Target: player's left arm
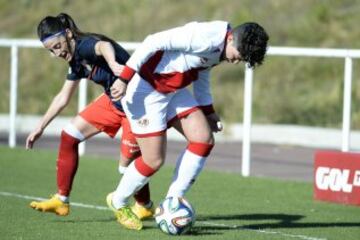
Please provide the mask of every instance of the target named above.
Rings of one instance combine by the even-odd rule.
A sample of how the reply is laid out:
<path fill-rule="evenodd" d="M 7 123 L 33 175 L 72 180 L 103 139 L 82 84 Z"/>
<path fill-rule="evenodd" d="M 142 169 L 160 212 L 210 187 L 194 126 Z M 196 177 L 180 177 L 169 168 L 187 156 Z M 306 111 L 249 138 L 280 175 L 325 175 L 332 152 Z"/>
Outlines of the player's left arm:
<path fill-rule="evenodd" d="M 108 65 L 111 69 L 115 75 L 115 76 L 119 76 L 119 75 L 122 71 L 124 67 L 124 66 L 120 64 L 116 61 L 115 52 L 114 48 L 110 42 L 104 41 L 98 41 L 95 45 L 95 54 L 98 56 L 103 56 Z"/>
<path fill-rule="evenodd" d="M 119 76 L 120 74 L 123 70 L 124 66 L 120 64 L 116 61 L 115 50 L 111 43 L 106 41 L 97 41 L 94 47 L 95 53 L 98 56 L 102 56 L 105 60 L 110 68 L 113 72 L 115 76 Z M 112 99 L 113 101 L 117 101 L 121 99 L 124 95 L 127 87 L 125 83 L 119 79 L 117 79 L 113 84 L 111 87 L 111 94 L 113 98 Z"/>
<path fill-rule="evenodd" d="M 221 121 L 219 117 L 216 113 L 213 106 L 213 99 L 211 94 L 210 81 L 209 82 L 210 74 L 210 69 L 206 69 L 199 72 L 199 76 L 198 80 L 194 81 L 193 84 L 193 90 L 194 96 L 205 115 L 206 116 L 212 131 L 217 132 L 222 130 L 222 125 Z"/>

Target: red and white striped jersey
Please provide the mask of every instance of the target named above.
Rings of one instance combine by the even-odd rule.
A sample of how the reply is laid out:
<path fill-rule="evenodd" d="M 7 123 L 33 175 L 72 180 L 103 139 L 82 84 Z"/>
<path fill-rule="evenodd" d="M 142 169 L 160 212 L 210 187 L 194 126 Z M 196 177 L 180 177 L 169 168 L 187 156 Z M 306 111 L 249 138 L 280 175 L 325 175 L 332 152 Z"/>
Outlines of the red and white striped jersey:
<path fill-rule="evenodd" d="M 222 21 L 214 21 L 210 22 L 192 22 L 180 27 L 157 33 L 148 36 L 140 46 L 136 50 L 127 62 L 125 68 L 120 77 L 125 80 L 130 80 L 135 72 L 147 81 L 158 91 L 164 93 L 173 92 L 194 82 L 194 95 L 199 104 L 203 106 L 212 104 L 212 98 L 210 93 L 209 80 L 209 72 L 212 67 L 220 63 L 222 54 L 225 46 L 225 40 L 229 27 L 229 23 Z"/>

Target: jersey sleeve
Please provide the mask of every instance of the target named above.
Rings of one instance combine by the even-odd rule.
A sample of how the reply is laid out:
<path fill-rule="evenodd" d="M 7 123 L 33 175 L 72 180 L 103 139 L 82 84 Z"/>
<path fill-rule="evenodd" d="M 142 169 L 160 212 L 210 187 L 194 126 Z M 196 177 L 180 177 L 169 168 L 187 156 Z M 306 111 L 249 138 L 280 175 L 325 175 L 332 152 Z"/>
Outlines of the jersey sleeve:
<path fill-rule="evenodd" d="M 114 49 L 115 53 L 115 57 L 117 62 L 122 65 L 125 65 L 128 60 L 129 60 L 130 56 L 128 52 L 120 45 L 116 43 L 111 43 Z"/>
<path fill-rule="evenodd" d="M 188 53 L 201 53 L 210 52 L 218 48 L 221 43 L 223 43 L 228 24 L 229 23 L 218 21 L 217 22 L 203 23 L 192 22 L 181 27 L 176 28 L 161 32 L 148 36 L 132 55 L 127 63 L 123 72 L 120 77 L 125 80 L 130 80 L 134 73 L 139 71 L 144 63 L 154 54 L 159 51 L 182 51 Z"/>
<path fill-rule="evenodd" d="M 208 115 L 215 112 L 213 106 L 213 101 L 211 93 L 209 77 L 210 77 L 210 69 L 206 69 L 199 72 L 199 76 L 198 80 L 194 81 L 193 84 L 193 93 L 195 98 L 199 104 L 200 109 L 201 108 L 205 115 Z"/>
<path fill-rule="evenodd" d="M 79 43 L 78 49 L 78 53 L 81 58 L 85 59 L 90 62 L 94 62 L 97 60 L 98 56 L 96 55 L 95 48 L 96 43 L 101 40 L 96 39 L 92 37 L 86 37 L 84 40 Z"/>

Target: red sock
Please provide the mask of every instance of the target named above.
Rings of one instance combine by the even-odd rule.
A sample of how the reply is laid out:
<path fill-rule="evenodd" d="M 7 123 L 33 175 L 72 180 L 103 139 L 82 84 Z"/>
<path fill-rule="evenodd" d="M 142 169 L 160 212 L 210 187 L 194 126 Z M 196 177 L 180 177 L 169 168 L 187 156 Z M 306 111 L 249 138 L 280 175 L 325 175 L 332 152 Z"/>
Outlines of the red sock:
<path fill-rule="evenodd" d="M 150 177 L 158 170 L 152 168 L 144 162 L 142 156 L 139 156 L 138 158 L 134 160 L 134 163 L 135 167 L 140 174 L 146 177 Z"/>
<path fill-rule="evenodd" d="M 58 157 L 57 162 L 57 178 L 58 194 L 65 196 L 69 196 L 72 186 L 73 181 L 78 167 L 78 146 L 81 141 L 77 139 L 68 134 L 64 131 L 62 131 Z"/>
<path fill-rule="evenodd" d="M 137 203 L 142 204 L 140 205 L 145 205 L 149 203 L 150 201 L 150 194 L 149 183 L 148 183 L 142 187 L 139 191 L 135 193 L 134 197 Z"/>

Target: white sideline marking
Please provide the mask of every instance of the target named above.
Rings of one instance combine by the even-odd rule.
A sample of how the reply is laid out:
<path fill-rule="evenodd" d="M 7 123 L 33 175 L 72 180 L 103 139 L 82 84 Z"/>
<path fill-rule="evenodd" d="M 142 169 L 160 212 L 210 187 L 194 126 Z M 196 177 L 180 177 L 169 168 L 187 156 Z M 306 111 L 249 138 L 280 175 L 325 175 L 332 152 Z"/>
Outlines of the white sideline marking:
<path fill-rule="evenodd" d="M 31 200 L 35 200 L 40 201 L 47 200 L 44 198 L 31 196 L 18 194 L 14 193 L 4 192 L 0 191 L 0 195 L 14 197 Z M 79 203 L 73 202 L 71 202 L 71 206 L 73 206 L 87 208 L 95 209 L 100 210 L 109 210 L 109 211 L 111 210 L 107 207 L 92 205 Z"/>
<path fill-rule="evenodd" d="M 224 227 L 231 229 L 246 230 L 255 232 L 260 233 L 269 234 L 280 235 L 284 237 L 295 238 L 306 240 L 328 240 L 325 238 L 320 238 L 303 235 L 290 234 L 276 231 L 272 231 L 257 229 L 252 229 L 236 225 L 229 225 L 220 223 L 200 221 L 196 222 L 199 223 L 203 225 L 213 226 Z M 14 193 L 0 191 L 0 195 L 5 196 L 31 200 L 36 200 L 40 201 L 47 200 L 44 198 L 31 196 Z M 81 203 L 71 202 L 71 206 L 94 209 L 100 210 L 111 211 L 108 207 L 94 205 L 86 204 Z"/>

